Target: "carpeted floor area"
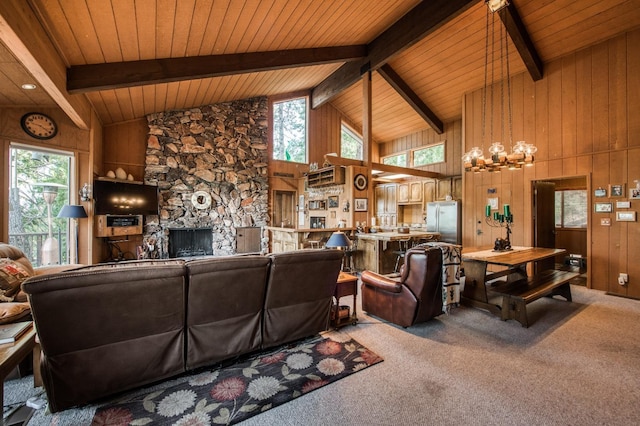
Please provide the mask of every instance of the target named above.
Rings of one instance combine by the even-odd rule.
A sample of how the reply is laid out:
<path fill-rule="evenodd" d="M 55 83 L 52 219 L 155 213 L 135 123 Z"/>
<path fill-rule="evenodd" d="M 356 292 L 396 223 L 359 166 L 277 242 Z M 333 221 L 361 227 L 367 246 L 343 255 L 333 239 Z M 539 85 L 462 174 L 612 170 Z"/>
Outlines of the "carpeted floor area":
<path fill-rule="evenodd" d="M 365 315 L 358 306 L 359 324 L 340 330 L 385 359 L 382 363 L 370 367 L 362 374 L 350 376 L 245 421 L 242 425 L 318 425 L 322 424 L 375 425 L 417 424 L 460 425 L 636 425 L 640 416 L 640 301 L 615 297 L 580 286 L 572 286 L 573 303 L 559 299 L 541 299 L 527 306 L 531 326 L 525 329 L 514 321 L 504 321 L 482 310 L 463 307 L 429 322 L 404 329 Z M 96 407 L 65 411 L 59 416 L 46 415 L 43 409 L 36 412 L 29 425 L 49 425 L 86 424 Z M 5 401 L 9 402 L 11 390 L 5 390 Z"/>

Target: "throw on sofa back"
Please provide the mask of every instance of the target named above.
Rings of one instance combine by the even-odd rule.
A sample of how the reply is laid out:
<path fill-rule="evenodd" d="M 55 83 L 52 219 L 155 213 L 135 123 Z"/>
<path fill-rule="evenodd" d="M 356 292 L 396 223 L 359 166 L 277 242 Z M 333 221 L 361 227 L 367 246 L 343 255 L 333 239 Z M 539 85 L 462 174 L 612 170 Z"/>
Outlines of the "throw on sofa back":
<path fill-rule="evenodd" d="M 191 261 L 187 262 L 188 279 L 187 334 L 187 370 L 210 364 L 259 349 L 262 341 L 261 328 L 266 286 L 270 263 L 270 259 L 264 256 L 248 255 L 246 256 L 231 256 Z"/>
<path fill-rule="evenodd" d="M 50 409 L 54 412 L 179 374 L 184 371 L 185 268 L 183 261 L 139 261 L 120 264 L 91 266 L 57 274 L 30 278 L 23 283 L 23 289 L 28 294 L 42 349 L 41 369 Z"/>
<path fill-rule="evenodd" d="M 310 249 L 269 255 L 271 265 L 265 302 L 263 336 L 263 347 L 266 348 L 292 341 L 315 334 L 328 328 L 330 309 L 344 253 L 338 250 L 324 249 L 314 250 Z"/>

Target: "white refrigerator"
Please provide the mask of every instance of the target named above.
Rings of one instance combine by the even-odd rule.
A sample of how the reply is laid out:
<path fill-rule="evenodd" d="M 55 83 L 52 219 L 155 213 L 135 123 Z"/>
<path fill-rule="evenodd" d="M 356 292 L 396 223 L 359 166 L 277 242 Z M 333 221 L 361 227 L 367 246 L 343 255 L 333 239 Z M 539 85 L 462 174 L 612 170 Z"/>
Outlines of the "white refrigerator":
<path fill-rule="evenodd" d="M 427 232 L 440 232 L 440 241 L 456 244 L 461 244 L 461 201 L 436 201 L 427 203 L 426 220 Z"/>

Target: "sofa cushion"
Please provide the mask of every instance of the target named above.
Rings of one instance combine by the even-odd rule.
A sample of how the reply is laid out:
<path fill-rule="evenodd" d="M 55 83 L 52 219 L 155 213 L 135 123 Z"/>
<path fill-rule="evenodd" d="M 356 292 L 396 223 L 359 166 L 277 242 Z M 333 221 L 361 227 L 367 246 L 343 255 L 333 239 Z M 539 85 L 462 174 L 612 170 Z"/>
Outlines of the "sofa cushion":
<path fill-rule="evenodd" d="M 12 323 L 24 320 L 30 319 L 30 306 L 28 302 L 5 302 L 0 304 L 0 324 L 5 324 Z"/>
<path fill-rule="evenodd" d="M 20 263 L 8 258 L 0 259 L 0 302 L 11 302 L 20 290 L 20 286 L 23 281 L 31 275 Z"/>

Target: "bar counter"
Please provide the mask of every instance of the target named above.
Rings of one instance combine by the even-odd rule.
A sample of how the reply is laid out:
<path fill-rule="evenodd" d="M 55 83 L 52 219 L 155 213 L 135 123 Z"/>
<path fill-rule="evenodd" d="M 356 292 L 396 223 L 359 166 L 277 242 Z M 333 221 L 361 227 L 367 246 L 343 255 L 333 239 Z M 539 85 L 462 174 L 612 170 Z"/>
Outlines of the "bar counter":
<path fill-rule="evenodd" d="M 355 230 L 355 228 L 298 228 L 276 227 L 267 227 L 271 245 L 271 252 L 276 253 L 299 250 L 306 248 L 322 248 L 322 241 L 326 242 L 333 232 L 340 231 L 344 232 L 351 240 L 351 235 Z"/>
<path fill-rule="evenodd" d="M 399 245 L 398 241 L 410 238 L 415 242 L 421 240 L 438 241 L 440 237 L 440 233 L 415 230 L 411 230 L 409 233 L 389 232 L 363 233 L 356 234 L 357 238 L 357 250 L 354 260 L 357 270 L 369 270 L 381 274 L 386 274 L 393 273 L 397 257 L 395 251 L 399 250 Z"/>

